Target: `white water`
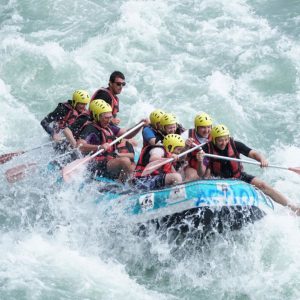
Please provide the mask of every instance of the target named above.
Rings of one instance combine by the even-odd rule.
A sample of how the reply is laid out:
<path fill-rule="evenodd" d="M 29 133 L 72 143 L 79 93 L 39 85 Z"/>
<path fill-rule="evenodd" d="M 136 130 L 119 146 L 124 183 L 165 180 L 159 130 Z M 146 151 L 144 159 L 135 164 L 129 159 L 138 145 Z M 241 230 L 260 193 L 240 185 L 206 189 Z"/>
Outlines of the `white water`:
<path fill-rule="evenodd" d="M 300 134 L 297 127 L 300 121 L 299 64 L 300 45 L 299 41 L 300 5 L 298 1 L 188 1 L 113 1 L 10 1 L 1 0 L 0 5 L 0 91 L 1 95 L 0 130 L 0 154 L 27 148 L 47 142 L 47 136 L 39 125 L 40 120 L 60 102 L 65 100 L 78 88 L 87 89 L 91 93 L 98 87 L 106 84 L 110 73 L 117 69 L 125 73 L 128 84 L 121 95 L 121 116 L 123 126 L 134 124 L 156 107 L 175 113 L 187 128 L 192 127 L 194 114 L 199 111 L 209 112 L 217 123 L 222 122 L 229 127 L 233 136 L 265 154 L 273 164 L 288 166 L 300 166 Z M 277 206 L 274 213 L 240 231 L 217 237 L 203 247 L 196 242 L 175 247 L 153 235 L 143 240 L 130 233 L 131 228 L 121 216 L 117 219 L 105 217 L 105 208 L 94 205 L 96 189 L 93 183 L 80 193 L 78 185 L 61 187 L 55 183 L 55 175 L 45 172 L 42 177 L 37 172 L 15 185 L 9 185 L 4 178 L 5 170 L 32 159 L 43 165 L 55 154 L 45 147 L 0 166 L 1 185 L 0 200 L 0 299 L 256 299 L 299 299 L 300 263 L 299 245 L 300 221 L 286 209 Z M 263 178 L 295 202 L 300 203 L 299 176 L 291 172 L 272 169 L 263 172 L 253 166 L 246 166 L 248 172 Z"/>

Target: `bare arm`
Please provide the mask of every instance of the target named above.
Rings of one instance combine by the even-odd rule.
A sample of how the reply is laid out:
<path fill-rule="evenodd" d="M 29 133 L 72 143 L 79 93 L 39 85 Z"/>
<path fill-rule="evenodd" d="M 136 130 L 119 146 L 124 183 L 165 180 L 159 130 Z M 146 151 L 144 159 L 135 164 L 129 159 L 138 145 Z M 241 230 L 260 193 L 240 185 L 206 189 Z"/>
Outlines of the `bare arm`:
<path fill-rule="evenodd" d="M 86 153 L 95 152 L 99 150 L 98 145 L 96 145 L 88 144 L 84 139 L 80 139 L 77 141 L 77 145 L 80 151 L 84 153 Z"/>
<path fill-rule="evenodd" d="M 150 154 L 149 162 L 152 162 L 160 159 L 164 157 L 164 153 L 163 149 L 159 148 L 155 148 L 151 150 L 150 149 L 149 156 Z"/>
<path fill-rule="evenodd" d="M 75 148 L 77 145 L 77 143 L 75 139 L 71 130 L 67 127 L 63 130 L 63 133 L 68 141 L 72 147 L 73 148 Z"/>
<path fill-rule="evenodd" d="M 210 168 L 209 168 L 203 164 L 204 154 L 205 154 L 203 150 L 201 150 L 197 153 L 196 157 L 198 161 L 197 172 L 198 176 L 201 178 L 206 178 L 206 179 L 211 177 L 211 175 Z"/>
<path fill-rule="evenodd" d="M 268 166 L 268 162 L 263 155 L 258 152 L 255 150 L 251 150 L 248 155 L 248 157 L 249 157 L 256 160 L 257 161 L 261 163 L 261 167 L 266 167 Z"/>

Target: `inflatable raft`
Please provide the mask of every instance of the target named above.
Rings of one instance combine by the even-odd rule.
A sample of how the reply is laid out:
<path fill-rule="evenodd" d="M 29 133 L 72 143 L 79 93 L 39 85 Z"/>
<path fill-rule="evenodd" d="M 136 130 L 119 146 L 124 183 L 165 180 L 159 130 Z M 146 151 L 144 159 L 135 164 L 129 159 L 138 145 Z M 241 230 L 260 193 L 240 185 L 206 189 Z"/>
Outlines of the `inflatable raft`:
<path fill-rule="evenodd" d="M 254 187 L 242 181 L 236 180 L 219 180 L 198 180 L 173 186 L 158 190 L 144 191 L 121 191 L 110 187 L 110 183 L 105 183 L 105 197 L 99 197 L 97 202 L 100 203 L 105 199 L 113 200 L 115 204 L 120 205 L 124 208 L 124 212 L 132 221 L 141 225 L 140 228 L 146 228 L 150 224 L 154 225 L 157 231 L 165 231 L 172 227 L 180 228 L 180 231 L 189 231 L 192 229 L 201 229 L 204 233 L 208 231 L 215 230 L 221 232 L 226 228 L 232 230 L 241 228 L 244 224 L 261 219 L 265 214 L 274 209 L 272 200 Z"/>

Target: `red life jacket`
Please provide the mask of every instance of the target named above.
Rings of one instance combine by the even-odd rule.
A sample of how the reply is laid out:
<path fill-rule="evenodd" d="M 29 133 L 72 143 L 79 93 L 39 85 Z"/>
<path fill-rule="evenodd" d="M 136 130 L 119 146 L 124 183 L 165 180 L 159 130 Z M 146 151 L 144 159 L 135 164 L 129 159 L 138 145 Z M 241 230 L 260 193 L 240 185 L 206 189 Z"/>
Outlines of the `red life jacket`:
<path fill-rule="evenodd" d="M 63 129 L 68 126 L 73 124 L 76 119 L 77 118 L 79 114 L 77 110 L 73 108 L 71 104 L 67 102 L 62 104 L 69 109 L 68 110 L 67 114 L 64 116 L 65 117 L 57 122 L 58 126 L 59 129 Z"/>
<path fill-rule="evenodd" d="M 221 160 L 213 158 L 209 158 L 209 167 L 211 171 L 214 176 L 222 177 Z M 229 165 L 231 169 L 233 179 L 234 178 L 239 178 L 241 175 L 242 170 L 243 172 L 243 168 L 240 162 L 230 161 L 228 161 Z M 237 150 L 233 139 L 231 137 L 230 140 L 227 146 L 227 157 L 236 158 L 240 159 L 240 156 Z M 220 155 L 220 154 L 212 142 L 208 142 L 208 153 L 216 155 Z"/>
<path fill-rule="evenodd" d="M 115 136 L 111 129 L 109 127 L 105 128 L 102 127 L 95 123 L 95 122 L 88 121 L 84 124 L 83 128 L 88 125 L 92 125 L 95 128 L 101 132 L 102 136 L 102 144 L 106 143 L 110 143 L 114 141 L 115 140 Z M 96 157 L 95 159 L 96 161 L 109 160 L 116 158 L 116 154 L 115 152 L 116 148 L 114 144 L 113 146 L 109 147 L 109 149 Z"/>
<path fill-rule="evenodd" d="M 116 149 L 118 152 L 119 153 L 133 153 L 134 155 L 134 152 L 130 152 L 129 147 L 131 144 L 127 141 L 123 139 L 124 140 L 122 140 L 116 145 Z M 134 162 L 134 159 L 131 159 L 132 162 Z"/>
<path fill-rule="evenodd" d="M 191 153 L 188 154 L 187 159 L 190 167 L 195 169 L 197 171 L 198 161 L 196 157 L 196 156 L 199 151 L 199 149 L 198 149 L 196 150 L 195 150 Z M 195 129 L 189 129 L 188 133 L 188 137 L 194 139 L 194 143 L 197 145 L 201 144 L 200 143 L 197 138 Z M 209 134 L 208 141 L 208 143 L 211 139 L 211 136 Z"/>
<path fill-rule="evenodd" d="M 109 88 L 100 88 L 95 92 L 91 98 L 91 101 L 95 100 L 95 98 L 98 92 L 101 91 L 106 91 L 109 95 L 111 99 L 111 104 L 113 117 L 117 117 L 116 116 L 119 111 L 119 101 L 118 97 L 111 92 Z"/>
<path fill-rule="evenodd" d="M 153 145 L 148 145 L 142 149 L 141 153 L 134 172 L 134 177 L 136 178 L 140 178 L 142 177 L 142 173 L 149 162 L 150 156 L 149 151 L 155 148 L 162 148 L 164 151 L 164 157 L 168 158 L 171 157 L 171 153 L 167 152 L 164 148 L 163 146 Z M 153 176 L 161 174 L 165 174 L 172 173 L 172 163 L 168 163 L 166 164 L 160 168 L 154 171 L 149 175 L 146 176 Z"/>

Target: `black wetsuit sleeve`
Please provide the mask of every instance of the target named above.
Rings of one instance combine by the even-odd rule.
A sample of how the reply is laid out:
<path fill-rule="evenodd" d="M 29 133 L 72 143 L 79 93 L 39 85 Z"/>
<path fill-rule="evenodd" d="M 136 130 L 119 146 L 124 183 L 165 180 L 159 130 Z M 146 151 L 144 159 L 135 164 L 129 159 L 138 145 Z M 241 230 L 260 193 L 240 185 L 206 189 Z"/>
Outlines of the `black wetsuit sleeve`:
<path fill-rule="evenodd" d="M 247 157 L 249 156 L 249 153 L 252 149 L 247 146 L 243 143 L 238 141 L 235 141 L 236 148 L 239 153 Z"/>
<path fill-rule="evenodd" d="M 110 105 L 112 105 L 112 100 L 109 94 L 104 90 L 99 90 L 96 94 L 94 98 L 95 99 L 101 99 L 103 100 Z"/>
<path fill-rule="evenodd" d="M 90 120 L 90 117 L 86 115 L 79 115 L 73 124 L 68 126 L 68 127 L 72 132 L 75 138 L 77 138 L 79 135 L 84 124 L 89 120 Z"/>
<path fill-rule="evenodd" d="M 54 111 L 50 113 L 41 121 L 41 125 L 44 129 L 49 135 L 53 135 L 55 132 L 55 128 L 52 127 L 54 126 L 49 125 L 53 122 L 56 122 L 63 119 L 66 115 L 68 111 L 68 108 L 61 103 L 60 103 Z"/>

